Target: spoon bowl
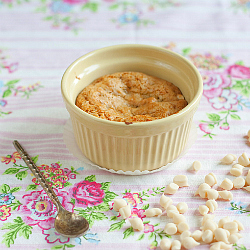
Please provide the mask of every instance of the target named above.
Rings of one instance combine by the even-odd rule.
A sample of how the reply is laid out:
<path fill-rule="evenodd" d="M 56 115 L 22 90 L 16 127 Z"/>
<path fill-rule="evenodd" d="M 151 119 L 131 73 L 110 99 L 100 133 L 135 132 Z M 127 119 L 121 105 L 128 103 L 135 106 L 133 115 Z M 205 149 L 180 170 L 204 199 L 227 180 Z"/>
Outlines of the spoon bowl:
<path fill-rule="evenodd" d="M 88 230 L 89 226 L 87 220 L 83 217 L 75 213 L 70 212 L 66 210 L 61 206 L 58 213 L 54 223 L 55 225 L 55 230 L 62 235 L 66 237 L 77 237 L 82 235 Z"/>
<path fill-rule="evenodd" d="M 75 213 L 69 212 L 63 207 L 53 189 L 47 182 L 43 175 L 35 164 L 32 159 L 17 140 L 13 141 L 13 143 L 17 151 L 36 178 L 42 187 L 56 207 L 58 212 L 57 216 L 54 223 L 55 225 L 55 230 L 60 234 L 66 237 L 77 237 L 82 235 L 89 229 L 89 224 L 87 220 L 83 217 Z"/>

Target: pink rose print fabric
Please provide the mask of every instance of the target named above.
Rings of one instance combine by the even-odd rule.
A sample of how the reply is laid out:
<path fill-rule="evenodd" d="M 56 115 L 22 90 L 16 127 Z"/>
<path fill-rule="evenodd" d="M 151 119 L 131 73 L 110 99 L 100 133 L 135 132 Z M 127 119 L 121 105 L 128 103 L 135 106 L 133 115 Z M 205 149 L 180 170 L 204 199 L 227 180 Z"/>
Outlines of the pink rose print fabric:
<path fill-rule="evenodd" d="M 203 79 L 203 85 L 204 91 L 203 89 L 204 96 L 208 98 L 208 99 L 212 98 L 216 96 L 220 96 L 222 93 L 223 89 L 231 85 L 231 79 L 224 73 L 216 73 L 208 71 L 203 71 L 205 72 L 201 72 Z"/>
<path fill-rule="evenodd" d="M 102 203 L 105 194 L 104 192 L 101 188 L 101 184 L 100 183 L 92 182 L 85 180 L 74 185 L 70 190 L 70 194 L 75 201 L 77 205 L 81 207 L 94 206 L 99 204 Z"/>
<path fill-rule="evenodd" d="M 247 67 L 240 65 L 233 65 L 229 67 L 227 71 L 230 76 L 232 77 L 244 79 L 250 79 L 250 68 L 248 67 Z"/>

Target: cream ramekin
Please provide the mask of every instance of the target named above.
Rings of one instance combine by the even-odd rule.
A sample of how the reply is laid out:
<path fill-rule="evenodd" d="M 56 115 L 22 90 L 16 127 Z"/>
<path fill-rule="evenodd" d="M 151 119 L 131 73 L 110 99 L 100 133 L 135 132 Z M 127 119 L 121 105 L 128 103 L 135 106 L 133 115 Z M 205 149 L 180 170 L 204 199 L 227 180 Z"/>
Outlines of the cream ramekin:
<path fill-rule="evenodd" d="M 71 119 L 75 138 L 78 145 L 84 155 L 94 163 L 104 168 L 125 171 L 148 171 L 157 169 L 171 162 L 179 156 L 183 151 L 188 139 L 194 114 L 198 107 L 200 99 L 202 95 L 203 87 L 202 79 L 198 71 L 192 63 L 182 56 L 169 50 L 154 46 L 138 45 L 120 45 L 112 46 L 96 50 L 81 57 L 71 64 L 67 69 L 62 77 L 61 88 L 63 98 Z M 159 77 L 175 84 L 182 92 L 185 98 L 188 102 L 188 105 L 178 113 L 165 118 L 153 121 L 136 123 L 126 125 L 125 123 L 106 120 L 95 117 L 83 111 L 75 105 L 75 100 L 80 91 L 98 77 L 108 74 L 126 71 L 142 72 L 146 74 Z"/>

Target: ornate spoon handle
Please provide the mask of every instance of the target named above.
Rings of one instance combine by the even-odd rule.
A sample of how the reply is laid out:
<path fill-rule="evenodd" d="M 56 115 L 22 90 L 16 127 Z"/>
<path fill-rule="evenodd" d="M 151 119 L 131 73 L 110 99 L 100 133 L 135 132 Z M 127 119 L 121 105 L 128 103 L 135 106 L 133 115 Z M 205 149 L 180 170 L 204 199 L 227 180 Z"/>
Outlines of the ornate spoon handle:
<path fill-rule="evenodd" d="M 14 139 L 13 144 L 19 154 L 36 178 L 53 203 L 54 203 L 58 210 L 59 211 L 61 204 L 57 196 L 50 185 L 47 182 L 43 175 L 38 168 L 29 155 L 24 149 L 21 145 L 16 139 L 15 141 Z"/>

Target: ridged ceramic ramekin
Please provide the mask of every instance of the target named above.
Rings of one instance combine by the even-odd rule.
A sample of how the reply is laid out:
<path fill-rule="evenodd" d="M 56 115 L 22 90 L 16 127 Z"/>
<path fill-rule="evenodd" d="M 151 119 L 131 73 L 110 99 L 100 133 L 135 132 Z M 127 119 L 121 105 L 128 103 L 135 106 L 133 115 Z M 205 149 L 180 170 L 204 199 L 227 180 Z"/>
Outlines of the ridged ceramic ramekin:
<path fill-rule="evenodd" d="M 203 87 L 202 79 L 198 71 L 193 64 L 183 57 L 171 51 L 158 47 L 146 45 L 117 45 L 100 49 L 89 53 L 81 57 L 71 64 L 65 72 L 62 79 L 61 88 L 63 98 L 67 109 L 70 115 L 73 127 L 74 135 L 77 143 L 84 155 L 94 163 L 104 168 L 111 169 L 115 171 L 148 171 L 157 169 L 171 162 L 179 156 L 183 151 L 188 139 L 194 113 L 197 109 L 200 99 L 202 95 Z M 98 77 L 108 74 L 129 71 L 140 72 L 161 78 L 173 83 L 181 90 L 188 103 L 188 105 L 178 113 L 162 119 L 146 122 L 133 123 L 128 125 L 122 122 L 110 121 L 95 117 L 79 109 L 75 104 L 76 98 L 80 91 Z"/>

